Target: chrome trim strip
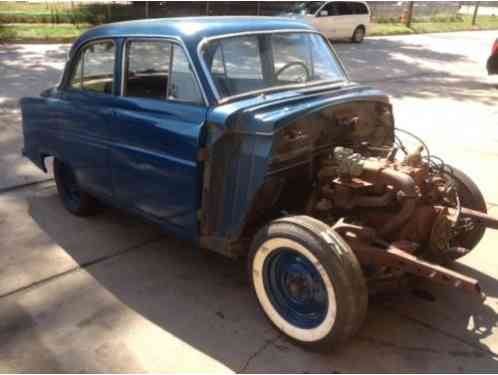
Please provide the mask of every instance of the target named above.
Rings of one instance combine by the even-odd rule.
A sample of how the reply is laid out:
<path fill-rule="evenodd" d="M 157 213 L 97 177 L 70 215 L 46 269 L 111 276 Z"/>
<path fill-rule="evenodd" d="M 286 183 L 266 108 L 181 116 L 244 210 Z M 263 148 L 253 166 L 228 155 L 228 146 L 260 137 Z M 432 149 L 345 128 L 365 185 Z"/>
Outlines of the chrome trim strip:
<path fill-rule="evenodd" d="M 215 85 L 201 52 L 203 47 L 208 43 L 214 40 L 240 36 L 253 35 L 284 33 L 312 33 L 317 34 L 324 38 L 332 53 L 338 62 L 340 67 L 345 75 L 346 81 L 350 80 L 348 73 L 343 64 L 338 57 L 335 51 L 329 41 L 323 34 L 316 30 L 304 29 L 283 29 L 279 30 L 265 30 L 245 32 L 225 34 L 202 38 L 197 47 L 197 55 L 204 74 L 219 105 L 235 99 L 255 95 L 259 93 L 263 94 L 266 92 L 276 91 L 287 88 L 289 89 L 310 86 L 310 87 L 323 84 L 338 82 L 333 80 L 316 82 L 318 83 L 314 84 L 306 83 L 300 84 L 276 86 L 264 89 L 256 90 L 223 98 L 222 99 Z"/>

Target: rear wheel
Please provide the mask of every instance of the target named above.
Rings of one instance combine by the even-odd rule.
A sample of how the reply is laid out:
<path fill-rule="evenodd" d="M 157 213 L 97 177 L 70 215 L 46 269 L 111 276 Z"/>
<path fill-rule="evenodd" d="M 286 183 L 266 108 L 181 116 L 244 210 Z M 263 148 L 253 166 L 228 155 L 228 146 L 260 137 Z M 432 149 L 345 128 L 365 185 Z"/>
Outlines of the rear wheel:
<path fill-rule="evenodd" d="M 333 344 L 349 338 L 359 329 L 366 315 L 368 300 L 367 289 L 361 268 L 353 252 L 337 233 L 333 232 L 326 224 L 307 216 L 293 216 L 274 221 L 260 231 L 254 239 L 248 262 L 248 269 L 252 285 L 261 307 L 273 325 L 297 343 L 319 350 L 330 350 Z"/>
<path fill-rule="evenodd" d="M 471 178 L 461 171 L 454 167 L 447 165 L 445 168 L 445 175 L 456 184 L 457 190 L 459 195 L 461 206 L 485 213 L 487 213 L 487 206 L 481 191 Z M 462 247 L 466 249 L 471 250 L 476 247 L 484 235 L 486 227 L 482 224 L 478 222 L 473 222 L 472 229 L 464 231 L 454 238 L 451 245 L 457 247 Z M 465 254 L 459 255 L 457 252 L 451 259 L 457 259 Z"/>
<path fill-rule="evenodd" d="M 361 43 L 363 40 L 365 36 L 365 28 L 362 26 L 358 26 L 354 31 L 353 35 L 352 36 L 352 41 L 355 43 Z"/>
<path fill-rule="evenodd" d="M 82 191 L 79 186 L 75 175 L 72 169 L 67 165 L 55 158 L 54 163 L 54 176 L 59 196 L 66 209 L 73 214 L 79 216 L 90 216 L 98 212 L 99 205 L 97 200 L 88 194 Z"/>

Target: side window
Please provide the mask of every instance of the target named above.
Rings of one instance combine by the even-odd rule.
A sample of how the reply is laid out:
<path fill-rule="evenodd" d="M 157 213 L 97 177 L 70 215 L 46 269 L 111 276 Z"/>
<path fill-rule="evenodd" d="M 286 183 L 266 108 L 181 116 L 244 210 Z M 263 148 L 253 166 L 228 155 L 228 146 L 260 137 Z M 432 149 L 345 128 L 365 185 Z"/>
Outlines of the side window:
<path fill-rule="evenodd" d="M 328 12 L 328 16 L 335 16 L 339 15 L 338 4 L 337 2 L 331 2 L 326 5 L 325 6 L 322 10 L 326 10 Z"/>
<path fill-rule="evenodd" d="M 135 41 L 127 41 L 125 51 L 125 69 L 123 87 L 123 96 L 159 99 L 166 99 L 167 93 L 169 75 L 171 54 L 172 47 L 170 42 L 155 40 L 148 41 L 140 40 Z"/>
<path fill-rule="evenodd" d="M 351 15 L 354 14 L 353 4 L 349 2 L 339 2 L 337 3 L 338 7 L 339 15 L 343 16 L 347 15 Z"/>
<path fill-rule="evenodd" d="M 168 99 L 183 101 L 196 104 L 202 104 L 202 97 L 199 88 L 188 59 L 183 49 L 177 45 L 173 45 L 172 60 L 171 67 L 172 65 L 172 70 L 170 78 L 168 93 Z"/>
<path fill-rule="evenodd" d="M 356 3 L 356 14 L 368 14 L 368 10 L 365 4 L 361 3 Z"/>
<path fill-rule="evenodd" d="M 76 89 L 101 93 L 112 94 L 113 90 L 115 57 L 115 44 L 111 41 L 98 42 L 93 43 L 83 48 L 79 55 L 78 62 L 76 68 L 72 74 L 69 86 Z"/>

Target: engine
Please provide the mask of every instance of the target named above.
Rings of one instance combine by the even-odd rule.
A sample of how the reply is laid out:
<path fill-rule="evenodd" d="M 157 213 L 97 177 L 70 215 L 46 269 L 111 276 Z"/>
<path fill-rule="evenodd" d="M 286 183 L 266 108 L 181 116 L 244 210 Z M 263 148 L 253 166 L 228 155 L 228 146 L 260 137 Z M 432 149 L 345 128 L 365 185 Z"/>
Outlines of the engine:
<path fill-rule="evenodd" d="M 411 153 L 407 153 L 401 158 L 397 157 L 401 149 L 394 147 L 383 157 L 367 157 L 348 148 L 338 146 L 328 155 L 321 159 L 315 186 L 306 206 L 306 213 L 332 225 L 340 222 L 342 227 L 359 228 L 366 232 L 375 232 L 377 239 L 400 245 L 414 252 L 424 252 L 424 257 L 433 259 L 449 257 L 451 253 L 464 251 L 453 246 L 453 239 L 458 236 L 460 228 L 460 203 L 457 187 L 449 174 L 433 165 L 423 155 L 424 147 L 420 146 Z"/>

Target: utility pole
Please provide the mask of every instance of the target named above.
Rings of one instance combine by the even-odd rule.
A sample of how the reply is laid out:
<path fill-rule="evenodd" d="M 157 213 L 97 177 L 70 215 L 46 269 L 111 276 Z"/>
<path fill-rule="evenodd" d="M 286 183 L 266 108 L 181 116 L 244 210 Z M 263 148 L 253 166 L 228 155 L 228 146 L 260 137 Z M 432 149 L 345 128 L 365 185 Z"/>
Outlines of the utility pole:
<path fill-rule="evenodd" d="M 149 18 L 149 1 L 145 1 L 145 18 Z"/>
<path fill-rule="evenodd" d="M 410 28 L 412 20 L 414 5 L 414 1 L 410 1 L 408 7 L 408 11 L 406 21 L 406 25 L 409 29 Z"/>
<path fill-rule="evenodd" d="M 479 7 L 480 3 L 479 1 L 476 1 L 474 11 L 473 13 L 472 24 L 474 26 L 476 25 L 476 21 Z"/>

